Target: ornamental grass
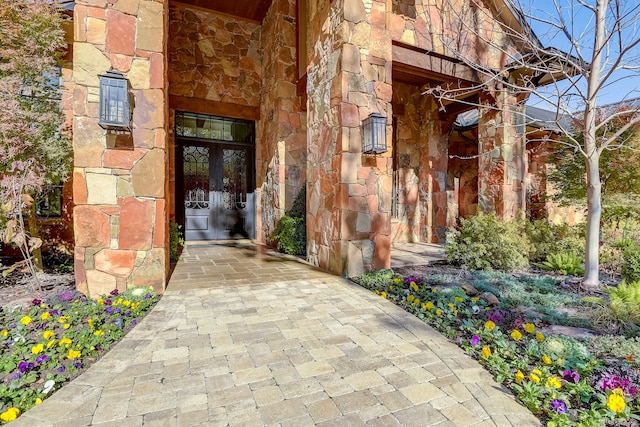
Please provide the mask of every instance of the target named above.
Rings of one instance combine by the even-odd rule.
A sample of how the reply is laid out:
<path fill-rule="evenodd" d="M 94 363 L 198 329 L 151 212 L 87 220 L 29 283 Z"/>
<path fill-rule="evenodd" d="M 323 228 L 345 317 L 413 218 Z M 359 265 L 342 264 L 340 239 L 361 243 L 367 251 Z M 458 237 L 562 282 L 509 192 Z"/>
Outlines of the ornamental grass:
<path fill-rule="evenodd" d="M 631 354 L 621 359 L 598 359 L 589 352 L 585 344 L 576 339 L 560 336 L 546 336 L 541 329 L 547 325 L 538 318 L 525 319 L 519 312 L 491 307 L 481 298 L 467 296 L 461 287 L 436 287 L 423 278 L 413 277 L 402 277 L 388 270 L 354 278 L 360 285 L 393 302 L 432 326 L 463 348 L 465 352 L 477 360 L 516 395 L 517 399 L 550 427 L 581 426 L 585 427 L 635 425 L 640 418 L 640 362 Z"/>
<path fill-rule="evenodd" d="M 133 287 L 121 294 L 116 290 L 96 300 L 87 299 L 83 294 L 73 291 L 65 291 L 46 301 L 34 299 L 29 307 L 4 308 L 0 310 L 0 417 L 0 425 L 10 422 L 35 405 L 39 405 L 48 396 L 78 375 L 99 358 L 127 333 L 155 304 L 159 298 L 150 287 Z"/>

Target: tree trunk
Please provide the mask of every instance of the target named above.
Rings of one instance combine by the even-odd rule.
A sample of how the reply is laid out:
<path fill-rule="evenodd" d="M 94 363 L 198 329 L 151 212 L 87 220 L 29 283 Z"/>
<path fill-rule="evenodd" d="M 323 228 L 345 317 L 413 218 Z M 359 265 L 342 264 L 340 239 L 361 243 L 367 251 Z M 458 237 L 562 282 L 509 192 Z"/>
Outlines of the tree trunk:
<path fill-rule="evenodd" d="M 587 207 L 588 211 L 587 218 L 586 243 L 585 252 L 585 274 L 583 282 L 583 287 L 588 291 L 593 291 L 597 289 L 599 284 L 599 258 L 600 236 L 600 223 L 602 210 L 601 195 L 601 183 L 599 171 L 599 155 L 596 153 L 586 159 L 587 183 Z"/>
<path fill-rule="evenodd" d="M 29 228 L 29 236 L 33 238 L 39 238 L 39 232 L 36 221 L 36 215 L 35 202 L 33 202 L 29 208 L 28 226 Z M 42 253 L 40 245 L 32 250 L 33 260 L 34 267 L 39 271 L 43 271 L 43 266 Z"/>

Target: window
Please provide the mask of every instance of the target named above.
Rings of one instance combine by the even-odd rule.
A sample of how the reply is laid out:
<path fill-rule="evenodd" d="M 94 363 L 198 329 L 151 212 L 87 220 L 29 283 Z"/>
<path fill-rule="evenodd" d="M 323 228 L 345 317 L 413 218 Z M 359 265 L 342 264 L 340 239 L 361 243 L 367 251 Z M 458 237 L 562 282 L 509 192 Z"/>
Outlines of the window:
<path fill-rule="evenodd" d="M 197 138 L 201 139 L 236 142 L 254 142 L 254 127 L 253 122 L 244 120 L 227 118 L 194 113 L 180 112 L 176 112 L 175 128 L 175 132 L 178 137 Z"/>
<path fill-rule="evenodd" d="M 63 185 L 59 184 L 60 185 L 52 185 L 46 186 L 41 194 L 37 197 L 36 206 L 36 213 L 37 217 L 46 218 L 57 218 L 62 216 L 62 208 L 63 204 L 62 189 Z"/>

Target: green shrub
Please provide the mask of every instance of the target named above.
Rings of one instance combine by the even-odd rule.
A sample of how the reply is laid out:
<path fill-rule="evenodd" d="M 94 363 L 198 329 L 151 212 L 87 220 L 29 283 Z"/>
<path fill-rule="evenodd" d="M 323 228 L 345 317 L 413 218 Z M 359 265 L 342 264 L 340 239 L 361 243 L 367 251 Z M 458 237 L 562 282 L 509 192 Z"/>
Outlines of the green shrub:
<path fill-rule="evenodd" d="M 545 270 L 559 272 L 565 275 L 580 275 L 584 274 L 584 269 L 582 265 L 582 259 L 576 255 L 571 253 L 558 253 L 554 254 L 548 255 L 546 261 L 535 264 L 537 266 Z"/>
<path fill-rule="evenodd" d="M 304 218 L 296 218 L 285 214 L 280 219 L 274 231 L 271 236 L 271 241 L 279 252 L 294 255 L 306 255 L 306 223 Z"/>
<path fill-rule="evenodd" d="M 184 241 L 183 234 L 181 230 L 181 225 L 180 225 L 174 221 L 170 221 L 170 261 L 175 262 L 178 260 L 181 250 L 184 245 Z"/>
<path fill-rule="evenodd" d="M 630 322 L 640 325 L 640 280 L 633 282 L 622 281 L 617 287 L 606 290 L 610 298 L 610 308 L 617 318 L 623 321 Z"/>
<path fill-rule="evenodd" d="M 629 282 L 636 282 L 640 281 L 640 247 L 636 243 L 625 248 L 622 252 L 621 274 L 624 281 Z"/>
<path fill-rule="evenodd" d="M 464 268 L 475 270 L 489 270 L 493 269 L 505 271 L 511 271 L 527 267 L 528 263 L 529 243 L 528 239 L 523 231 L 523 221 L 503 221 L 493 214 L 481 214 L 465 219 L 461 219 L 460 227 L 456 230 L 450 230 L 447 234 L 445 249 L 445 253 L 450 261 L 460 265 Z"/>
<path fill-rule="evenodd" d="M 298 194 L 294 200 L 290 209 L 287 213 L 290 217 L 297 218 L 305 218 L 306 214 L 306 187 L 303 187 Z"/>
<path fill-rule="evenodd" d="M 547 256 L 556 253 L 562 253 L 573 254 L 580 258 L 584 256 L 585 245 L 584 230 L 584 226 L 571 226 L 567 224 L 552 224 L 543 219 L 527 222 L 525 225 L 525 231 L 530 242 L 530 251 L 529 255 L 530 261 L 535 262 L 544 261 Z"/>

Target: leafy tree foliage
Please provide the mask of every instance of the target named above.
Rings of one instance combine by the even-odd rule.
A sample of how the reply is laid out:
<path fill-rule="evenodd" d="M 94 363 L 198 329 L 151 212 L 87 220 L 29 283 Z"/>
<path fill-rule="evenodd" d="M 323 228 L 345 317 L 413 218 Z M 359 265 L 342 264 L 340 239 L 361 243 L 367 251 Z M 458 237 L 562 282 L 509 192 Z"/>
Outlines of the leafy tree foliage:
<path fill-rule="evenodd" d="M 622 114 L 616 117 L 597 131 L 597 138 L 606 138 L 610 134 L 614 134 L 623 129 L 611 148 L 603 151 L 600 160 L 600 173 L 602 184 L 602 191 L 603 203 L 607 202 L 610 197 L 616 194 L 633 195 L 640 195 L 640 134 L 638 126 L 624 129 L 629 120 L 629 116 Z M 556 200 L 565 203 L 583 202 L 587 197 L 586 174 L 586 164 L 584 158 L 574 144 L 559 144 L 552 156 L 551 162 L 555 164 L 555 168 L 548 174 L 548 180 L 559 192 L 553 195 Z M 583 132 L 577 132 L 573 138 L 582 146 L 584 143 L 584 136 Z M 602 109 L 601 115 L 606 114 L 606 109 Z M 625 113 L 622 108 L 618 113 Z M 582 129 L 583 125 L 576 128 Z"/>
<path fill-rule="evenodd" d="M 29 265 L 29 253 L 40 244 L 39 240 L 30 238 L 25 230 L 24 212 L 33 204 L 33 195 L 42 190 L 44 185 L 65 179 L 70 167 L 70 141 L 62 134 L 63 114 L 60 107 L 61 95 L 59 61 L 65 46 L 61 15 L 53 2 L 46 0 L 0 0 L 0 103 L 2 110 L 0 117 L 0 234 L 4 243 L 12 243 L 19 247 Z"/>

